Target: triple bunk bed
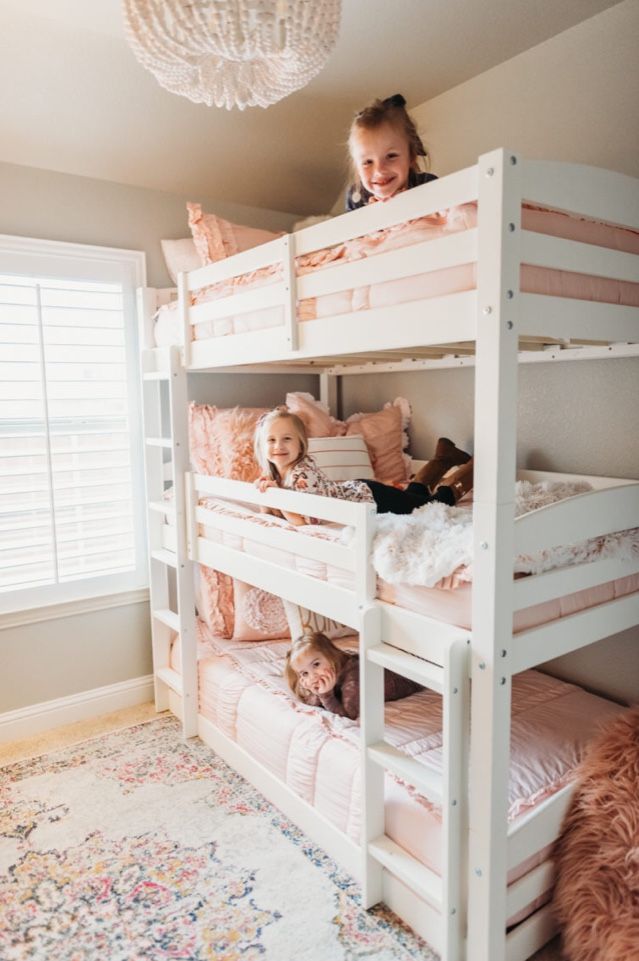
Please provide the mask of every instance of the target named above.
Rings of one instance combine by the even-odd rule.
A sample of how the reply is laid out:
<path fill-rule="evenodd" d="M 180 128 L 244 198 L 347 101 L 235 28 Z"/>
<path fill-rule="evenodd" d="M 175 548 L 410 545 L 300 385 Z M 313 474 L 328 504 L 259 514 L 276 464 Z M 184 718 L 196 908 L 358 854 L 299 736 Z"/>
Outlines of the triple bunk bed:
<path fill-rule="evenodd" d="M 182 343 L 154 348 L 154 318 L 173 292 L 140 291 L 154 663 L 157 709 L 170 708 L 181 717 L 185 737 L 198 734 L 361 881 L 364 906 L 384 901 L 432 945 L 445 961 L 518 961 L 529 957 L 554 934 L 551 848 L 570 800 L 572 771 L 586 740 L 621 706 L 533 670 L 547 661 L 639 624 L 639 548 L 623 552 L 576 553 L 572 563 L 514 578 L 512 560 L 566 545 L 603 544 L 638 525 L 639 482 L 516 470 L 518 363 L 639 356 L 639 184 L 629 177 L 594 168 L 525 160 L 508 150 L 482 155 L 476 165 L 378 204 L 344 215 L 179 276 L 177 301 Z M 472 579 L 453 615 L 428 606 L 438 588 L 394 593 L 378 577 L 370 557 L 377 527 L 374 507 L 282 490 L 260 493 L 250 484 L 192 472 L 188 457 L 189 372 L 308 373 L 318 374 L 321 399 L 335 408 L 338 378 L 361 373 L 465 367 L 475 366 L 474 485 L 472 509 Z M 213 640 L 214 657 L 208 659 L 195 612 L 193 564 L 212 568 L 351 628 L 361 657 L 361 716 L 358 724 L 291 701 L 278 683 L 286 640 L 235 646 Z M 515 516 L 515 478 L 533 483 L 580 483 L 579 493 Z M 331 536 L 308 536 L 283 522 L 267 525 L 259 509 L 266 506 L 318 518 Z M 392 706 L 383 704 L 384 667 L 419 681 L 424 691 Z M 284 731 L 288 755 L 270 761 L 268 744 Z M 350 796 L 348 812 L 340 814 L 331 790 Z M 535 768 L 554 768 L 549 780 L 538 778 Z M 314 751 L 318 762 L 312 774 L 305 767 Z M 265 676 L 255 672 L 261 657 L 268 666 Z M 169 472 L 174 497 L 165 498 Z"/>

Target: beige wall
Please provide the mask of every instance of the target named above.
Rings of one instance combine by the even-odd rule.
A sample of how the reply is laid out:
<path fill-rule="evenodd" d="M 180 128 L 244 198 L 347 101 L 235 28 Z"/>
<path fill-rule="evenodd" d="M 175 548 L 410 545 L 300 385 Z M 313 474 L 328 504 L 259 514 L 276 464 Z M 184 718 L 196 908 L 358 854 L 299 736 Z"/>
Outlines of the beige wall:
<path fill-rule="evenodd" d="M 412 110 L 431 156 L 431 169 L 440 176 L 475 163 L 478 155 L 498 147 L 507 147 L 535 159 L 546 159 L 589 164 L 639 176 L 639 58 L 636 51 L 639 34 L 639 2 L 627 0 Z"/>
<path fill-rule="evenodd" d="M 639 177 L 639 60 L 636 41 L 639 36 L 639 3 L 629 0 L 412 110 L 432 155 L 432 170 L 441 175 L 474 163 L 481 153 L 504 145 L 531 157 L 601 165 Z M 639 478 L 639 359 L 535 364 L 519 367 L 518 464 L 522 467 Z M 443 434 L 472 449 L 474 377 L 471 368 L 466 370 L 348 378 L 341 389 L 345 414 L 374 407 L 398 395 L 406 396 L 413 406 L 412 449 L 417 456 L 430 457 L 437 437 Z M 639 700 L 639 632 L 633 630 L 552 663 L 552 671 L 623 700 Z"/>
<path fill-rule="evenodd" d="M 99 180 L 68 175 L 36 168 L 0 163 L 0 233 L 45 239 L 119 247 L 144 251 L 147 257 L 147 285 L 160 287 L 172 285 L 161 253 L 160 240 L 164 238 L 179 238 L 190 236 L 185 205 L 187 201 L 201 202 L 205 209 L 235 222 L 277 231 L 290 229 L 297 215 L 221 202 L 213 197 L 189 197 Z"/>

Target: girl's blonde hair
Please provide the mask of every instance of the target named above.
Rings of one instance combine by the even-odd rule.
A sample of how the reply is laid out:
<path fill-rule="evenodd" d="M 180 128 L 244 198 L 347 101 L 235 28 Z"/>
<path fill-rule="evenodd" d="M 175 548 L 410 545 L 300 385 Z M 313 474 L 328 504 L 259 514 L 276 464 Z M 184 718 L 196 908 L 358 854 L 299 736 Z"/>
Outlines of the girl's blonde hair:
<path fill-rule="evenodd" d="M 410 165 L 412 170 L 419 171 L 419 157 L 427 158 L 427 153 L 420 137 L 415 123 L 406 109 L 406 99 L 400 94 L 396 94 L 383 100 L 375 99 L 358 112 L 353 119 L 349 133 L 348 145 L 350 158 L 352 179 L 358 182 L 359 176 L 353 156 L 354 136 L 358 130 L 374 130 L 385 124 L 389 124 L 404 136 L 409 146 Z"/>
<path fill-rule="evenodd" d="M 302 459 L 308 453 L 308 441 L 306 429 L 302 420 L 295 414 L 290 411 L 286 405 L 280 405 L 260 418 L 257 424 L 254 436 L 254 451 L 255 457 L 260 467 L 279 483 L 282 479 L 276 467 L 268 460 L 265 441 L 272 423 L 276 420 L 284 418 L 290 420 L 297 435 L 300 445 L 300 453 L 298 461 Z"/>
<path fill-rule="evenodd" d="M 324 655 L 335 672 L 336 676 L 340 674 L 349 657 L 349 654 L 337 648 L 327 636 L 320 632 L 312 632 L 303 635 L 293 640 L 292 645 L 285 657 L 284 676 L 291 691 L 299 700 L 308 701 L 312 696 L 301 683 L 298 674 L 290 662 L 299 654 L 308 651 Z"/>

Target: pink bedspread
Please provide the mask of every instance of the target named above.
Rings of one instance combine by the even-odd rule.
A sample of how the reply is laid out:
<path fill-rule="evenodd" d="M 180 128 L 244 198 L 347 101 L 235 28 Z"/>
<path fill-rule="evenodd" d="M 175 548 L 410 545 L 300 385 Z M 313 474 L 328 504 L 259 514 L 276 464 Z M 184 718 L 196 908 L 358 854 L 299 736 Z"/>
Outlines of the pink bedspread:
<path fill-rule="evenodd" d="M 298 303 L 298 320 L 305 321 L 383 306 L 391 306 L 419 299 L 426 299 L 473 289 L 476 285 L 476 264 L 471 263 L 303 300 Z M 477 223 L 477 208 L 475 204 L 466 204 L 440 213 L 419 218 L 297 258 L 296 267 L 299 276 L 326 267 L 355 261 L 473 228 Z M 523 264 L 519 282 L 524 292 L 634 306 L 639 306 L 639 284 Z M 637 254 L 639 250 L 639 232 L 569 216 L 563 213 L 524 205 L 522 209 L 522 227 L 526 230 Z M 196 324 L 192 333 L 196 340 L 273 327 L 284 323 L 282 307 L 271 307 Z M 202 289 L 192 297 L 192 303 L 203 303 L 276 282 L 281 276 L 281 268 L 273 265 Z M 158 346 L 181 342 L 181 323 L 175 304 L 169 304 L 159 310 L 155 327 L 155 339 Z"/>
<path fill-rule="evenodd" d="M 353 840 L 358 840 L 361 814 L 358 723 L 296 702 L 287 690 L 282 676 L 283 660 L 289 641 L 235 642 L 212 637 L 201 623 L 199 627 L 199 712 Z M 621 710 L 620 706 L 537 671 L 527 671 L 513 678 L 511 761 L 508 794 L 508 816 L 511 823 L 569 781 L 586 744 L 600 728 Z M 386 834 L 435 872 L 441 873 L 440 810 L 391 775 L 386 778 Z M 442 773 L 441 697 L 432 692 L 424 691 L 385 706 L 385 739 L 438 775 Z M 531 868 L 529 862 L 511 872 L 511 882 Z M 178 645 L 173 646 L 172 666 L 179 671 Z M 336 642 L 345 647 L 354 647 L 353 639 Z"/>

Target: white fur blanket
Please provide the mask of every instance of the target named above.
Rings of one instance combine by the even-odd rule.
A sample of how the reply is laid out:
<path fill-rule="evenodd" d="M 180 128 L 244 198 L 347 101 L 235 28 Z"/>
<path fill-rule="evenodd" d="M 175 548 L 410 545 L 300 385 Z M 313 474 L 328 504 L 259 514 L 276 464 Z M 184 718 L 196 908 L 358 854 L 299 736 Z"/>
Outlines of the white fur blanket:
<path fill-rule="evenodd" d="M 377 530 L 373 547 L 373 561 L 376 572 L 388 582 L 433 587 L 444 578 L 455 575 L 455 582 L 472 581 L 473 534 L 471 509 L 462 507 L 449 507 L 434 501 L 409 515 L 384 514 L 377 517 Z M 515 558 L 514 572 L 535 574 L 555 568 L 602 558 L 629 558 L 639 556 L 639 528 L 591 539 L 567 546 L 560 546 Z M 527 481 L 517 481 L 515 489 L 515 517 L 571 496 L 592 490 L 591 485 L 583 482 L 543 482 L 534 484 Z"/>

